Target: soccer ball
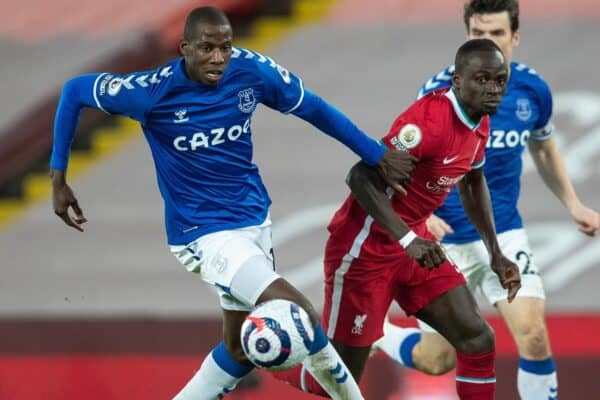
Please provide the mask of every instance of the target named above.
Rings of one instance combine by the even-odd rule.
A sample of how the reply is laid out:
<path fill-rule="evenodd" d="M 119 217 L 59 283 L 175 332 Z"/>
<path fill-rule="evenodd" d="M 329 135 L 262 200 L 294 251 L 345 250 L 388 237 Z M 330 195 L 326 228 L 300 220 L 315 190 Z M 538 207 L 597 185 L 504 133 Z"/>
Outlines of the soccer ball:
<path fill-rule="evenodd" d="M 291 368 L 301 363 L 308 355 L 314 339 L 314 331 L 308 315 L 305 310 L 292 301 L 277 299 L 265 302 L 259 305 L 246 317 L 241 329 L 241 341 L 244 352 L 250 361 L 257 366 L 272 371 L 279 371 Z"/>

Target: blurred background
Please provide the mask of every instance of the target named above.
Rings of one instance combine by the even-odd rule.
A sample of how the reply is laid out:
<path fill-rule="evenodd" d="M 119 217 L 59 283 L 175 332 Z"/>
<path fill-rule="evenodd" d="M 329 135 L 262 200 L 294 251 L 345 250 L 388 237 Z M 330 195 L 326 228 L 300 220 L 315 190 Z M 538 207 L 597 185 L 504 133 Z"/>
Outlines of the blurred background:
<path fill-rule="evenodd" d="M 185 272 L 166 247 L 162 207 L 147 146 L 136 123 L 89 110 L 83 113 L 68 175 L 89 221 L 83 234 L 67 228 L 52 212 L 48 171 L 53 115 L 63 82 L 74 75 L 87 72 L 126 72 L 150 69 L 177 55 L 177 45 L 186 15 L 193 7 L 210 4 L 224 8 L 233 22 L 237 45 L 265 52 L 304 79 L 305 85 L 338 106 L 373 137 L 384 136 L 394 117 L 410 104 L 423 82 L 452 62 L 455 51 L 465 38 L 461 0 L 171 0 L 118 1 L 74 0 L 1 0 L 4 11 L 0 17 L 0 73 L 4 76 L 0 97 L 0 399 L 169 399 L 191 377 L 208 351 L 221 339 L 221 328 L 217 297 L 198 277 Z M 326 238 L 325 225 L 347 193 L 343 178 L 356 156 L 297 118 L 285 117 L 263 107 L 254 118 L 255 159 L 273 199 L 274 242 L 279 271 L 304 291 L 317 306 L 322 305 L 321 256 Z M 600 33 L 600 3 L 594 0 L 527 0 L 521 2 L 522 41 L 513 58 L 537 69 L 554 90 L 557 137 L 581 199 L 594 208 L 600 208 L 600 81 L 597 70 Z M 561 400 L 588 399 L 599 393 L 600 333 L 600 241 L 579 235 L 566 211 L 544 186 L 526 158 L 521 208 L 548 294 L 548 325 L 558 366 Z M 454 400 L 454 373 L 434 378 L 400 369 L 379 355 L 371 360 L 362 384 L 367 400 Z M 516 347 L 494 310 L 482 301 L 481 305 L 497 333 L 498 399 L 516 399 Z M 258 371 L 246 379 L 230 399 L 305 399 L 313 398 L 280 384 L 264 373 Z M 395 322 L 406 325 L 415 323 L 393 308 Z"/>

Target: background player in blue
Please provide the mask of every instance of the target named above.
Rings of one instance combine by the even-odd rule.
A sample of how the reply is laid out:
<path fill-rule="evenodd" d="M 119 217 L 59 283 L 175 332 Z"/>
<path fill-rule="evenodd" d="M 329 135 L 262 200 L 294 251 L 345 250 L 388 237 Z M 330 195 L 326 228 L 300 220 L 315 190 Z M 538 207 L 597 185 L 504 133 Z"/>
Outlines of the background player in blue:
<path fill-rule="evenodd" d="M 211 400 L 225 396 L 252 368 L 240 346 L 240 327 L 245 317 L 255 304 L 276 298 L 290 299 L 306 309 L 315 325 L 315 342 L 304 364 L 334 399 L 362 399 L 359 388 L 318 323 L 319 317 L 307 299 L 274 271 L 269 213 L 270 199 L 252 160 L 251 117 L 259 103 L 304 119 L 352 149 L 368 164 L 375 165 L 387 183 L 399 189 L 399 183 L 408 177 L 413 168 L 411 156 L 398 152 L 387 151 L 361 131 L 339 111 L 303 87 L 302 81 L 269 58 L 249 50 L 232 47 L 232 27 L 223 12 L 213 7 L 201 7 L 189 13 L 180 47 L 182 57 L 152 71 L 135 73 L 120 76 L 107 73 L 77 76 L 65 84 L 55 117 L 54 142 L 51 163 L 54 211 L 68 225 L 79 230 L 86 220 L 66 179 L 69 152 L 80 112 L 83 107 L 95 107 L 109 113 L 126 115 L 140 122 L 154 159 L 159 189 L 164 200 L 167 237 L 171 251 L 188 270 L 199 274 L 218 291 L 224 319 L 224 340 L 205 359 L 200 369 L 175 398 Z"/>
<path fill-rule="evenodd" d="M 512 62 L 507 91 L 496 113 L 491 119 L 491 134 L 486 149 L 486 164 L 484 170 L 491 197 L 499 243 L 503 253 L 520 267 L 522 286 L 515 299 L 510 305 L 494 273 L 490 270 L 488 257 L 480 237 L 465 215 L 456 191 L 452 192 L 444 204 L 428 222 L 429 229 L 442 240 L 450 256 L 461 269 L 471 290 L 479 288 L 489 301 L 497 307 L 507 324 L 517 344 L 519 353 L 518 390 L 522 399 L 529 400 L 555 399 L 558 392 L 556 373 L 544 318 L 544 292 L 517 207 L 522 169 L 522 153 L 526 145 L 544 182 L 569 211 L 570 215 L 583 233 L 594 236 L 599 226 L 598 213 L 584 206 L 579 200 L 567 174 L 564 163 L 552 134 L 552 95 L 547 84 L 535 71 L 523 64 Z M 401 329 L 387 324 L 383 341 L 379 343 L 383 350 L 401 363 L 431 374 L 444 373 L 455 367 L 454 351 L 445 339 L 430 328 L 421 323 L 422 333 L 415 329 Z M 489 38 L 496 42 L 509 60 L 520 39 L 519 26 L 519 6 L 517 0 L 472 0 L 465 5 L 464 18 L 469 38 Z M 425 83 L 418 96 L 450 85 L 453 67 L 449 67 Z"/>

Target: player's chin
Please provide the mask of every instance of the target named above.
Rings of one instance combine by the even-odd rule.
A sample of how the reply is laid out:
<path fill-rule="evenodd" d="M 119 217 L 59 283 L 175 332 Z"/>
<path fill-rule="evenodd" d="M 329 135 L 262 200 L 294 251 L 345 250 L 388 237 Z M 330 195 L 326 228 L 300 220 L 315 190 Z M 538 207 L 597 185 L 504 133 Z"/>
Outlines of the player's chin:
<path fill-rule="evenodd" d="M 482 107 L 484 114 L 492 115 L 495 114 L 500 104 L 500 101 L 485 101 L 487 102 L 483 102 Z"/>

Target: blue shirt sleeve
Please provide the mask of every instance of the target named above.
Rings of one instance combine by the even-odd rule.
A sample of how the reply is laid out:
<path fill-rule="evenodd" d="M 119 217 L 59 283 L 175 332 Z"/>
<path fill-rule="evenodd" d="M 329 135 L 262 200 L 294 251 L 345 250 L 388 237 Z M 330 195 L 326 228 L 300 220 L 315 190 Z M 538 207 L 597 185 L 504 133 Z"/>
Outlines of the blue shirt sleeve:
<path fill-rule="evenodd" d="M 63 88 L 55 116 L 54 125 L 54 139 L 50 167 L 56 169 L 66 171 L 72 142 L 82 109 L 88 107 L 99 109 L 107 113 L 124 115 L 144 123 L 146 114 L 152 102 L 152 90 L 157 86 L 147 84 L 158 82 L 164 77 L 171 73 L 167 67 L 160 71 L 145 73 L 135 73 L 124 76 L 107 73 L 82 75 L 67 81 Z"/>
<path fill-rule="evenodd" d="M 450 87 L 452 83 L 452 75 L 455 69 L 453 65 L 446 68 L 431 78 L 426 82 L 422 86 L 420 90 L 417 95 L 417 100 L 429 93 L 443 88 Z"/>
<path fill-rule="evenodd" d="M 547 83 L 542 78 L 538 76 L 537 84 L 534 87 L 535 93 L 538 103 L 539 111 L 539 115 L 534 127 L 534 129 L 531 134 L 531 139 L 540 141 L 550 138 L 554 130 L 554 126 L 551 120 L 553 109 L 553 99 L 551 91 Z"/>
<path fill-rule="evenodd" d="M 344 144 L 360 157 L 363 161 L 369 165 L 374 165 L 378 163 L 386 150 L 386 148 L 363 132 L 346 116 L 330 104 L 315 94 L 308 90 L 304 90 L 304 95 L 301 103 L 292 113 L 310 123 L 326 134 L 336 139 Z"/>
<path fill-rule="evenodd" d="M 264 88 L 264 97 L 262 102 L 269 107 L 284 113 L 290 113 L 297 109 L 303 101 L 304 93 L 304 89 L 302 80 L 282 66 L 278 64 L 271 58 L 252 51 L 256 56 L 256 63 Z"/>
<path fill-rule="evenodd" d="M 67 81 L 63 88 L 55 115 L 54 124 L 54 138 L 50 165 L 51 169 L 66 170 L 70 153 L 70 148 L 83 107 L 97 107 L 94 98 L 93 88 L 100 74 L 89 74 L 77 77 Z"/>

